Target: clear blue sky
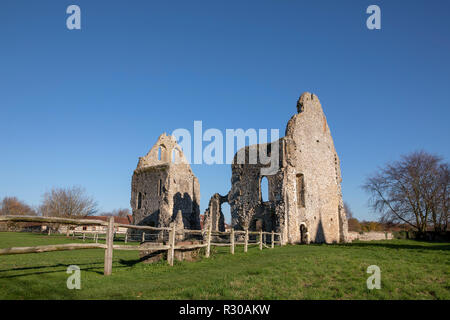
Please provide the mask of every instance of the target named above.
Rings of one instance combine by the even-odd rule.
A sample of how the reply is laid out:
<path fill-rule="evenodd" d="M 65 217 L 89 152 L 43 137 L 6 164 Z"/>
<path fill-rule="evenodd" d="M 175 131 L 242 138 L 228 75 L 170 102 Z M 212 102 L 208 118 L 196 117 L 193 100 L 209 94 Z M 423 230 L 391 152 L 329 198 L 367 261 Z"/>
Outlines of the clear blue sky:
<path fill-rule="evenodd" d="M 32 205 L 38 205 L 44 192 L 55 186 L 81 185 L 98 201 L 101 211 L 129 206 L 131 177 L 139 156 L 145 155 L 162 132 L 170 133 L 177 128 L 193 129 L 193 120 L 202 120 L 204 128 L 279 128 L 282 136 L 288 119 L 296 112 L 296 101 L 303 91 L 316 93 L 323 105 L 341 163 L 344 197 L 359 219 L 377 219 L 367 208 L 367 196 L 360 187 L 366 176 L 388 161 L 397 159 L 400 154 L 422 149 L 450 158 L 450 34 L 450 1 L 368 1 L 232 0 L 128 1 L 72 0 L 38 1 L 2 0 L 0 4 L 0 197 L 16 196 Z M 201 212 L 214 192 L 226 194 L 230 187 L 231 169 L 229 165 L 194 165 L 193 169 L 201 184 Z M 369 31 L 366 27 L 366 9 L 371 3 L 381 6 L 382 30 Z M 69 31 L 66 27 L 66 9 L 72 3 L 81 7 L 82 30 Z"/>

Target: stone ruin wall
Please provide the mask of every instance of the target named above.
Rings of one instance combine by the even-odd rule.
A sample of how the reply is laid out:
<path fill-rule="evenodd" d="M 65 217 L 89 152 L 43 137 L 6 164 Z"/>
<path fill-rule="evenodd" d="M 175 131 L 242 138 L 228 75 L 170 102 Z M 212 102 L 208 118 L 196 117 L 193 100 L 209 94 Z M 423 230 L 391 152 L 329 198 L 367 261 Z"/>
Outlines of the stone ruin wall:
<path fill-rule="evenodd" d="M 140 225 L 147 225 L 159 227 L 168 227 L 171 222 L 175 222 L 181 225 L 177 228 L 196 229 L 200 229 L 200 211 L 199 207 L 200 199 L 200 186 L 198 182 L 174 137 L 163 134 L 159 137 L 157 142 L 152 148 L 146 156 L 140 158 L 138 165 L 132 177 L 131 205 L 133 213 L 133 224 Z M 181 218 L 177 216 L 181 211 Z"/>
<path fill-rule="evenodd" d="M 225 232 L 225 219 L 221 209 L 221 205 L 225 202 L 229 202 L 227 196 L 222 196 L 216 192 L 211 198 L 208 207 L 205 212 L 204 217 L 204 227 L 206 230 L 211 222 L 211 231 L 218 231 Z"/>
<path fill-rule="evenodd" d="M 315 94 L 303 93 L 297 104 L 297 113 L 289 120 L 286 130 L 285 140 L 286 146 L 285 150 L 287 162 L 286 190 L 287 216 L 289 220 L 285 231 L 290 242 L 297 242 L 300 237 L 300 223 L 305 221 L 311 241 L 329 243 L 346 241 L 348 232 L 347 222 L 342 200 L 340 163 L 326 118 L 319 100 Z M 304 205 L 299 205 L 297 185 L 298 175 L 303 175 L 304 199 Z"/>
<path fill-rule="evenodd" d="M 213 231 L 223 231 L 225 227 L 221 205 L 227 201 L 230 205 L 232 220 L 232 227 L 237 230 L 257 230 L 281 232 L 285 243 L 314 242 L 346 242 L 348 238 L 347 222 L 342 200 L 340 164 L 329 128 L 319 100 L 314 94 L 304 93 L 297 102 L 297 113 L 288 122 L 285 136 L 277 141 L 269 144 L 249 146 L 239 150 L 232 165 L 231 190 L 227 195 L 214 194 L 205 213 L 205 227 L 211 222 Z M 165 227 L 174 221 L 180 228 L 193 229 L 200 229 L 199 207 L 200 197 L 200 186 L 174 137 L 163 134 L 145 157 L 141 157 L 132 179 L 131 206 L 133 210 L 133 223 Z M 280 169 L 274 174 L 265 176 L 268 181 L 269 200 L 263 202 L 261 198 L 261 169 L 270 165 L 249 164 L 249 156 L 251 148 L 257 148 L 257 153 L 273 151 L 278 143 Z M 246 158 L 245 164 L 236 164 L 236 157 L 242 151 Z M 161 148 L 161 159 L 158 159 L 158 148 Z M 176 154 L 172 162 L 172 152 Z"/>
<path fill-rule="evenodd" d="M 231 189 L 228 198 L 231 207 L 232 225 L 237 229 L 243 229 L 271 231 L 282 232 L 284 242 L 294 243 L 303 242 L 345 242 L 347 238 L 347 225 L 340 186 L 341 180 L 339 159 L 335 150 L 329 127 L 317 96 L 305 92 L 300 98 L 297 105 L 297 113 L 289 120 L 286 130 L 286 135 L 278 141 L 280 154 L 279 158 L 280 168 L 276 174 L 267 176 L 269 192 L 269 200 L 263 203 L 261 199 L 261 164 L 248 164 L 248 156 L 250 148 L 256 147 L 259 153 L 259 146 L 255 146 L 245 147 L 246 164 L 236 164 L 236 156 L 232 168 Z M 306 229 L 301 233 L 301 227 Z"/>
<path fill-rule="evenodd" d="M 239 230 L 261 230 L 269 232 L 273 230 L 280 233 L 280 226 L 283 222 L 283 216 L 284 201 L 282 193 L 283 187 L 283 170 L 279 170 L 276 174 L 266 176 L 268 183 L 268 201 L 263 202 L 260 188 L 262 176 L 261 169 L 270 166 L 259 163 L 253 164 L 249 164 L 249 155 L 253 152 L 259 156 L 261 150 L 268 150 L 268 144 L 262 144 L 260 150 L 259 145 L 247 147 L 240 150 L 245 154 L 245 164 L 237 164 L 237 155 L 235 155 L 232 167 L 231 189 L 228 195 L 232 219 L 232 226 Z M 279 163 L 282 163 L 283 152 L 279 152 Z M 253 147 L 259 147 L 256 149 L 250 150 Z M 281 140 L 274 143 L 281 143 Z M 266 156 L 268 151 L 264 151 Z"/>

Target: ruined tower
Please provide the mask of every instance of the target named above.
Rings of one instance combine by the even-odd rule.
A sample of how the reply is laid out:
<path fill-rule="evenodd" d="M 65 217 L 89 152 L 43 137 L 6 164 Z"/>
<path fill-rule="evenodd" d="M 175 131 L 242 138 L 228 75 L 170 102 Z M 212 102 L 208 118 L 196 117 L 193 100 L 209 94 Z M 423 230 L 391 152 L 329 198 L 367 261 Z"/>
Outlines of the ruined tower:
<path fill-rule="evenodd" d="M 269 144 L 248 146 L 237 152 L 244 152 L 246 160 L 243 164 L 236 163 L 236 156 L 232 167 L 231 190 L 227 196 L 231 207 L 232 225 L 235 229 L 244 229 L 282 232 L 284 243 L 297 243 L 324 242 L 328 243 L 343 242 L 347 241 L 347 222 L 342 200 L 340 163 L 327 122 L 318 97 L 310 93 L 303 93 L 298 101 L 296 114 L 288 121 L 285 137 Z M 279 169 L 269 175 L 263 175 L 261 169 L 268 166 L 260 163 L 259 156 L 262 151 L 268 155 L 276 151 L 278 153 Z M 268 180 L 268 199 L 264 202 L 261 193 L 261 185 L 263 178 Z M 253 164 L 248 161 L 252 148 L 258 152 L 258 162 Z"/>
<path fill-rule="evenodd" d="M 187 229 L 200 229 L 199 205 L 200 201 L 200 185 L 175 138 L 169 135 L 162 134 L 146 156 L 140 157 L 137 167 L 133 173 L 131 191 L 131 206 L 133 214 L 133 225 L 146 225 L 160 227 L 168 227 L 171 222 L 175 222 Z"/>

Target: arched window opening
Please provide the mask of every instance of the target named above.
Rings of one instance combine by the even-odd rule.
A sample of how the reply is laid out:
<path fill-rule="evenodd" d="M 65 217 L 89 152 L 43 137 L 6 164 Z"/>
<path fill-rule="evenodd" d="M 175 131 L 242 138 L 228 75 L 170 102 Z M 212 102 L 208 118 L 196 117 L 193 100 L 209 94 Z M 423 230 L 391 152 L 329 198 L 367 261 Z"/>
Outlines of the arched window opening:
<path fill-rule="evenodd" d="M 222 202 L 221 209 L 224 216 L 225 224 L 227 224 L 230 226 L 232 226 L 231 210 L 230 206 L 228 202 L 224 202 L 223 204 Z"/>
<path fill-rule="evenodd" d="M 160 146 L 158 149 L 158 154 L 157 158 L 160 162 L 161 161 L 162 153 L 162 149 Z"/>
<path fill-rule="evenodd" d="M 142 205 L 142 195 L 140 191 L 138 195 L 137 208 L 140 209 L 141 209 Z"/>
<path fill-rule="evenodd" d="M 269 201 L 269 192 L 268 181 L 267 177 L 263 176 L 261 180 L 260 189 L 261 201 L 264 202 Z"/>

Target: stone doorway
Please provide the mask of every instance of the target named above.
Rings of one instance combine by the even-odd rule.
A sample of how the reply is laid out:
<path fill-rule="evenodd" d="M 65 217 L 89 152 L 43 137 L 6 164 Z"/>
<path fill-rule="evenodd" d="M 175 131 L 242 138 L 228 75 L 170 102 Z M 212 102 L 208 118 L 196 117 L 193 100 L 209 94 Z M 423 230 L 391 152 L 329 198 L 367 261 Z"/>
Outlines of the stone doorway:
<path fill-rule="evenodd" d="M 300 243 L 303 244 L 309 244 L 309 233 L 305 223 L 301 223 L 300 228 Z"/>

